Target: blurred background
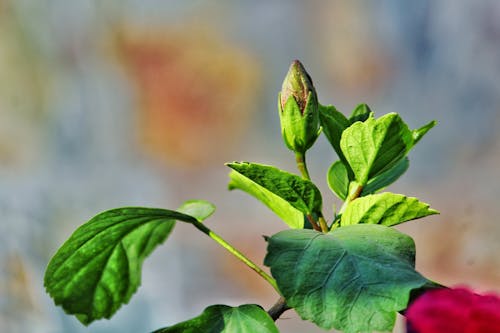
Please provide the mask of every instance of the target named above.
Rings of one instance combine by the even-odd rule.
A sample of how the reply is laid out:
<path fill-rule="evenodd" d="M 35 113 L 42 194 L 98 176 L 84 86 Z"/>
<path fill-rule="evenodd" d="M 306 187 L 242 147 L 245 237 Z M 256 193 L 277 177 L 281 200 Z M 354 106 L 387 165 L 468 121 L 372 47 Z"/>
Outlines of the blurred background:
<path fill-rule="evenodd" d="M 122 307 L 111 321 L 101 320 L 85 328 L 75 318 L 65 315 L 43 291 L 43 273 L 49 259 L 75 228 L 102 210 L 129 205 L 175 208 L 186 199 L 200 198 L 214 202 L 219 209 L 207 224 L 258 263 L 262 263 L 266 245 L 263 238 L 287 227 L 254 199 L 241 192 L 227 192 L 227 162 L 243 160 L 271 164 L 296 172 L 292 154 L 283 146 L 276 107 L 277 95 L 291 60 L 300 59 L 313 78 L 322 104 L 333 104 L 347 115 L 358 103 L 367 102 L 377 115 L 398 111 L 413 129 L 435 118 L 439 123 L 410 154 L 411 168 L 390 190 L 420 198 L 442 213 L 399 227 L 416 239 L 418 270 L 428 277 L 447 285 L 468 285 L 479 291 L 500 291 L 500 175 L 500 2 L 495 0 L 391 1 L 234 1 L 126 0 L 120 1 L 0 0 L 0 332 L 123 332 L 146 332 L 196 316 L 208 305 L 254 303 L 270 307 L 276 298 L 272 287 L 210 240 L 188 225 L 178 224 L 168 241 L 144 262 L 142 285 L 128 305 Z M 331 202 L 337 202 L 325 184 L 325 171 L 336 158 L 324 137 L 307 155 L 312 178 L 321 186 L 328 217 L 332 215 Z M 289 311 L 277 323 L 283 332 L 324 332 Z"/>

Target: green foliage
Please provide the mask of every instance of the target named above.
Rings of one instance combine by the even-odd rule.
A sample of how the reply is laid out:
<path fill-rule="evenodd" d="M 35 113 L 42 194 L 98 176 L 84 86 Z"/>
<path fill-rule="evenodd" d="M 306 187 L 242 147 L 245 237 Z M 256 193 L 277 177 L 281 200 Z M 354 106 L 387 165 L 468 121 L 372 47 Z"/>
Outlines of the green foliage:
<path fill-rule="evenodd" d="M 339 157 L 341 161 L 345 161 L 344 155 L 340 147 L 340 142 L 342 134 L 351 124 L 349 120 L 340 112 L 333 106 L 331 105 L 326 106 L 320 105 L 319 112 L 319 117 L 323 132 Z"/>
<path fill-rule="evenodd" d="M 342 215 L 341 222 L 342 226 L 361 223 L 374 224 L 380 224 L 388 226 L 396 225 L 411 220 L 420 218 L 438 213 L 435 209 L 430 209 L 428 204 L 419 201 L 418 199 L 398 194 L 390 193 L 383 193 L 379 194 L 369 195 L 354 200 L 346 209 Z"/>
<path fill-rule="evenodd" d="M 339 228 L 327 234 L 309 230 L 288 230 L 280 232 L 268 239 L 268 252 L 264 262 L 270 268 L 289 306 L 293 307 L 302 318 L 313 322 L 324 329 L 336 328 L 345 332 L 360 332 L 387 331 L 393 328 L 397 312 L 406 308 L 410 292 L 426 284 L 427 280 L 414 270 L 414 262 L 415 252 L 413 240 L 408 236 L 388 227 L 377 225 L 354 225 Z"/>
<path fill-rule="evenodd" d="M 173 326 L 164 328 L 156 331 L 153 333 L 198 333 L 202 332 L 227 333 L 278 333 L 279 331 L 271 318 L 260 306 L 252 304 L 247 304 L 237 307 L 232 307 L 224 305 L 214 305 L 205 309 L 201 315 L 192 319 L 177 324 Z"/>
<path fill-rule="evenodd" d="M 215 211 L 216 207 L 211 203 L 207 201 L 203 200 L 188 200 L 183 203 L 176 211 L 190 216 L 195 218 L 199 222 L 203 221 L 212 215 Z M 187 222 L 192 222 L 190 221 L 184 221 Z"/>
<path fill-rule="evenodd" d="M 391 184 L 397 180 L 400 176 L 406 172 L 409 167 L 409 159 L 406 157 L 402 159 L 389 169 L 374 177 L 370 179 L 362 191 L 362 195 L 372 194 L 378 191 L 383 189 Z"/>
<path fill-rule="evenodd" d="M 269 208 L 276 214 L 291 228 L 303 228 L 304 224 L 304 217 L 303 213 L 292 206 L 289 202 L 244 176 L 234 170 L 232 170 L 229 175 L 230 180 L 228 187 L 230 190 L 239 189 L 255 197 Z"/>
<path fill-rule="evenodd" d="M 356 122 L 344 131 L 340 143 L 341 149 L 354 173 L 356 179 L 359 184 L 364 186 L 369 179 L 390 168 L 406 155 L 413 145 L 414 142 L 412 133 L 398 115 L 394 113 L 390 113 L 377 119 L 370 117 L 364 122 Z"/>
<path fill-rule="evenodd" d="M 364 122 L 366 120 L 370 117 L 373 113 L 369 107 L 368 105 L 363 103 L 364 104 L 359 104 L 353 111 L 349 119 L 350 124 L 352 124 L 358 121 Z"/>
<path fill-rule="evenodd" d="M 327 182 L 331 190 L 342 200 L 346 200 L 349 192 L 349 184 L 350 182 L 348 173 L 348 169 L 342 161 L 335 161 L 330 167 L 327 173 Z"/>
<path fill-rule="evenodd" d="M 309 180 L 305 180 L 295 175 L 271 166 L 252 163 L 243 162 L 241 163 L 227 163 L 229 167 L 246 178 L 246 182 L 250 181 L 265 189 L 285 201 L 297 210 L 305 214 L 310 215 L 321 211 L 322 201 L 321 194 L 317 187 Z M 262 192 L 253 191 L 249 192 L 265 204 L 275 197 L 266 195 L 266 192 Z M 293 228 L 300 228 L 304 226 L 298 223 L 292 224 L 286 221 Z M 251 185 L 246 185 L 238 188 L 242 190 L 251 189 Z M 238 184 L 233 181 L 230 186 L 235 189 Z M 269 206 L 273 206 L 272 202 Z M 264 193 L 264 195 L 258 195 Z"/>
<path fill-rule="evenodd" d="M 390 113 L 375 119 L 374 112 L 365 104 L 359 104 L 348 118 L 333 106 L 320 105 L 311 78 L 300 62 L 294 61 L 284 81 L 278 104 L 282 133 L 286 146 L 293 151 L 301 176 L 266 165 L 244 162 L 226 164 L 231 167 L 229 189 L 239 189 L 253 196 L 273 211 L 291 228 L 266 238 L 268 246 L 264 264 L 270 267 L 272 277 L 202 222 L 214 213 L 215 205 L 203 200 L 188 200 L 175 211 L 155 208 L 129 207 L 110 210 L 96 216 L 78 228 L 60 248 L 49 262 L 44 279 L 46 289 L 55 302 L 86 325 L 98 319 L 111 317 L 123 304 L 127 303 L 140 284 L 142 263 L 153 250 L 167 239 L 177 221 L 187 222 L 212 239 L 262 277 L 283 297 L 267 312 L 257 305 L 228 306 L 220 305 L 209 306 L 200 316 L 156 331 L 160 333 L 181 332 L 207 332 L 278 333 L 274 320 L 291 307 L 304 319 L 326 329 L 337 329 L 349 333 L 392 330 L 396 313 L 405 311 L 412 296 L 425 289 L 438 287 L 415 271 L 415 247 L 412 239 L 390 227 L 405 222 L 438 213 L 427 204 L 411 197 L 382 191 L 406 172 L 409 166 L 408 153 L 437 122 L 433 121 L 412 131 L 397 113 Z M 322 130 L 338 158 L 329 168 L 326 177 L 328 185 L 335 195 L 344 202 L 328 223 L 322 212 L 323 198 L 318 188 L 311 180 L 307 170 L 305 153 L 316 140 Z"/>
<path fill-rule="evenodd" d="M 61 305 L 67 313 L 76 315 L 81 322 L 86 325 L 97 319 L 104 318 L 110 318 L 122 304 L 127 303 L 140 284 L 142 262 L 151 253 L 155 247 L 165 241 L 175 225 L 175 220 L 182 220 L 188 222 L 197 221 L 192 217 L 178 212 L 161 209 L 134 207 L 127 207 L 106 211 L 96 216 L 76 230 L 57 252 L 48 265 L 45 275 L 45 287 L 57 305 Z"/>

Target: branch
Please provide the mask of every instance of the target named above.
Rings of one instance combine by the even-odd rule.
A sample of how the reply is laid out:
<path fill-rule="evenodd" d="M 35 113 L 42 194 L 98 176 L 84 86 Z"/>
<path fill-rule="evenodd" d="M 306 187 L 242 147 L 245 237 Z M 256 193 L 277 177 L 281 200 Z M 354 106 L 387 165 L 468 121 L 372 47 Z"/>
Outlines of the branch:
<path fill-rule="evenodd" d="M 284 297 L 280 297 L 276 302 L 268 311 L 268 313 L 273 320 L 276 321 L 283 313 L 291 308 L 286 303 L 286 299 L 285 301 Z"/>

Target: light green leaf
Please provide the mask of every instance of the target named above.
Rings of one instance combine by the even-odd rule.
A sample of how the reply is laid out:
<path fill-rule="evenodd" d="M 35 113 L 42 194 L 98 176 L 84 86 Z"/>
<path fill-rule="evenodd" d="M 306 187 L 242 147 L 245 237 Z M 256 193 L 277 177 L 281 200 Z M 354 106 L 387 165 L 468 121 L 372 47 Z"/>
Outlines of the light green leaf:
<path fill-rule="evenodd" d="M 215 305 L 207 307 L 201 315 L 187 321 L 155 331 L 154 333 L 200 333 L 204 332 L 209 333 L 277 333 L 279 332 L 274 322 L 268 314 L 260 306 L 252 304 L 247 304 L 237 307 L 232 307 L 224 305 Z"/>
<path fill-rule="evenodd" d="M 229 174 L 230 180 L 228 187 L 230 190 L 239 189 L 251 195 L 260 201 L 270 209 L 284 221 L 290 228 L 301 229 L 304 227 L 304 214 L 295 208 L 285 200 L 239 173 L 233 170 Z"/>
<path fill-rule="evenodd" d="M 188 200 L 181 205 L 176 211 L 196 218 L 200 222 L 204 221 L 205 219 L 209 217 L 214 213 L 216 208 L 214 204 L 204 200 Z"/>
<path fill-rule="evenodd" d="M 311 181 L 305 180 L 298 176 L 279 169 L 275 167 L 252 163 L 243 162 L 241 163 L 228 163 L 227 165 L 235 171 L 256 184 L 284 200 L 297 210 L 305 214 L 312 214 L 321 212 L 322 200 L 320 191 Z M 273 197 L 265 196 L 261 196 L 256 190 L 251 194 L 268 206 Z M 234 182 L 230 183 L 230 188 L 242 188 L 237 186 Z M 293 228 L 299 225 L 289 225 Z M 230 177 L 233 181 L 234 176 Z M 249 186 L 244 187 L 249 189 Z"/>
<path fill-rule="evenodd" d="M 61 247 L 50 261 L 45 273 L 44 284 L 47 291 L 54 300 L 56 305 L 61 305 L 68 314 L 74 314 L 83 324 L 87 325 L 100 318 L 109 318 L 119 309 L 121 305 L 127 303 L 140 284 L 142 263 L 151 252 L 168 237 L 175 224 L 175 219 L 192 223 L 197 221 L 194 217 L 170 210 L 138 207 L 126 207 L 106 211 L 96 216 L 86 223 L 79 227 Z"/>
<path fill-rule="evenodd" d="M 340 145 L 345 157 L 354 173 L 356 179 L 362 186 L 366 185 L 368 180 L 389 169 L 408 153 L 413 144 L 413 136 L 408 127 L 396 113 L 389 113 L 377 119 L 370 117 L 364 122 L 356 122 L 344 131 L 340 141 Z"/>
<path fill-rule="evenodd" d="M 326 106 L 320 105 L 319 109 L 320 123 L 322 127 L 323 132 L 334 149 L 339 157 L 341 161 L 345 161 L 343 153 L 340 147 L 340 142 L 341 136 L 343 131 L 350 126 L 349 120 L 340 112 L 333 106 L 331 105 Z"/>
<path fill-rule="evenodd" d="M 415 144 L 432 128 L 437 124 L 437 121 L 434 120 L 432 121 L 418 129 L 413 130 L 413 134 L 414 144 Z"/>
<path fill-rule="evenodd" d="M 345 200 L 347 197 L 349 190 L 349 182 L 348 171 L 345 165 L 340 161 L 335 161 L 330 167 L 327 174 L 327 182 L 330 188 L 340 199 Z"/>
<path fill-rule="evenodd" d="M 388 186 L 394 182 L 403 174 L 404 174 L 409 167 L 409 159 L 406 157 L 396 163 L 393 167 L 374 177 L 368 181 L 367 185 L 363 188 L 362 192 L 362 196 L 375 193 L 383 189 Z"/>
<path fill-rule="evenodd" d="M 311 230 L 286 230 L 272 236 L 268 241 L 268 250 L 264 263 L 271 268 L 272 273 L 289 306 L 293 307 L 302 319 L 309 320 L 325 329 L 336 329 L 348 333 L 382 331 L 391 331 L 394 325 L 397 312 L 406 309 L 411 291 L 425 285 L 429 281 L 414 270 L 415 250 L 413 239 L 387 226 L 363 224 L 337 228 L 332 232 L 325 234 Z"/>
<path fill-rule="evenodd" d="M 369 115 L 373 115 L 373 113 L 370 109 L 368 105 L 363 103 L 364 104 L 359 104 L 353 111 L 348 121 L 352 124 L 358 121 L 364 122 L 366 120 L 371 116 Z"/>
<path fill-rule="evenodd" d="M 422 202 L 415 198 L 387 192 L 385 193 L 370 195 L 358 198 L 350 203 L 342 215 L 341 222 L 341 226 L 363 223 L 370 224 L 380 224 L 388 226 L 393 226 L 411 220 L 439 213 L 438 211 L 430 208 L 428 204 Z"/>

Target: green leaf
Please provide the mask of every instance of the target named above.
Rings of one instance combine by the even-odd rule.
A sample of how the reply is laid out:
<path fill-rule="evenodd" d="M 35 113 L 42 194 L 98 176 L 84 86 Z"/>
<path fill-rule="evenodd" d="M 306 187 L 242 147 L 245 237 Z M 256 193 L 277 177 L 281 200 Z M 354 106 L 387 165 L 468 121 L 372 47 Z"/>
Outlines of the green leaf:
<path fill-rule="evenodd" d="M 183 203 L 176 211 L 196 218 L 200 222 L 204 221 L 205 219 L 209 217 L 214 213 L 216 208 L 214 204 L 204 200 L 188 200 Z"/>
<path fill-rule="evenodd" d="M 233 170 L 229 174 L 230 180 L 228 187 L 230 190 L 239 189 L 251 195 L 263 203 L 277 215 L 290 227 L 296 229 L 302 229 L 304 226 L 304 214 L 295 208 L 285 200 L 269 191 L 263 187 L 247 178 L 241 174 Z"/>
<path fill-rule="evenodd" d="M 381 331 L 390 331 L 393 327 L 397 312 L 406 308 L 411 291 L 425 285 L 428 281 L 414 270 L 415 250 L 413 239 L 387 226 L 365 224 L 340 227 L 327 234 L 320 233 L 312 230 L 286 230 L 273 235 L 268 241 L 268 250 L 264 263 L 271 268 L 272 273 L 289 306 L 293 307 L 302 319 L 309 320 L 325 329 L 336 329 L 347 333 Z"/>
<path fill-rule="evenodd" d="M 238 307 L 232 307 L 224 305 L 214 305 L 206 308 L 203 313 L 199 316 L 184 322 L 179 323 L 173 326 L 160 329 L 153 333 L 199 333 L 203 332 L 210 333 L 277 333 L 279 332 L 274 322 L 268 314 L 260 306 L 252 304 L 246 304 Z"/>
<path fill-rule="evenodd" d="M 388 226 L 393 226 L 411 220 L 439 213 L 438 211 L 430 208 L 428 204 L 422 202 L 415 198 L 388 192 L 384 193 L 364 196 L 356 199 L 349 204 L 342 215 L 341 222 L 341 226 L 363 223 L 370 224 L 380 224 Z"/>
<path fill-rule="evenodd" d="M 175 219 L 192 223 L 197 221 L 194 217 L 170 210 L 138 207 L 126 207 L 106 211 L 96 216 L 86 223 L 79 227 L 61 247 L 50 261 L 45 273 L 44 284 L 47 291 L 54 300 L 56 305 L 61 305 L 68 314 L 74 314 L 83 324 L 87 325 L 100 318 L 109 318 L 119 309 L 121 305 L 127 303 L 140 285 L 142 264 L 145 258 L 160 244 L 165 241 L 175 225 Z"/>
<path fill-rule="evenodd" d="M 348 171 L 345 165 L 340 161 L 335 161 L 330 167 L 327 174 L 327 182 L 330 188 L 340 199 L 345 200 L 347 197 L 349 190 L 349 180 Z"/>
<path fill-rule="evenodd" d="M 370 178 L 372 178 L 394 166 L 400 159 L 404 157 L 411 148 L 413 144 L 413 136 L 408 127 L 396 113 L 389 113 L 377 119 L 370 117 L 364 122 L 356 122 L 344 131 L 340 141 L 340 145 L 345 157 L 354 173 L 356 179 L 360 185 L 364 186 Z"/>
<path fill-rule="evenodd" d="M 437 124 L 437 121 L 434 120 L 432 121 L 418 129 L 413 130 L 413 134 L 414 144 L 415 144 L 432 128 Z"/>
<path fill-rule="evenodd" d="M 310 180 L 305 180 L 298 176 L 279 169 L 275 167 L 252 163 L 243 162 L 241 163 L 228 163 L 227 165 L 239 174 L 248 179 L 247 181 L 239 179 L 239 183 L 234 183 L 234 174 L 231 178 L 230 188 L 239 188 L 243 190 L 249 189 L 250 185 L 239 186 L 242 182 L 246 182 L 250 181 L 261 187 L 287 202 L 294 208 L 304 214 L 312 214 L 321 212 L 322 201 L 321 194 L 317 187 Z M 269 202 L 275 198 L 266 194 L 266 192 L 259 192 L 252 189 L 251 194 L 271 208 L 275 201 Z M 286 221 L 293 228 L 299 228 L 303 227 L 303 222 L 297 221 L 293 225 Z"/>
<path fill-rule="evenodd" d="M 344 155 L 340 147 L 340 143 L 341 137 L 343 131 L 350 126 L 349 120 L 340 112 L 333 106 L 331 105 L 326 106 L 320 105 L 319 109 L 320 123 L 322 127 L 323 132 L 334 149 L 341 160 L 344 161 Z"/>
<path fill-rule="evenodd" d="M 383 189 L 388 186 L 394 182 L 403 174 L 404 174 L 409 167 L 409 159 L 406 157 L 399 161 L 391 168 L 369 180 L 365 187 L 363 189 L 361 195 L 362 196 L 375 193 L 378 191 Z"/>
<path fill-rule="evenodd" d="M 373 115 L 373 113 L 370 109 L 368 105 L 363 103 L 364 104 L 359 104 L 353 111 L 349 119 L 350 124 L 352 124 L 358 121 L 364 122 L 365 121 L 371 116 L 369 115 Z"/>

